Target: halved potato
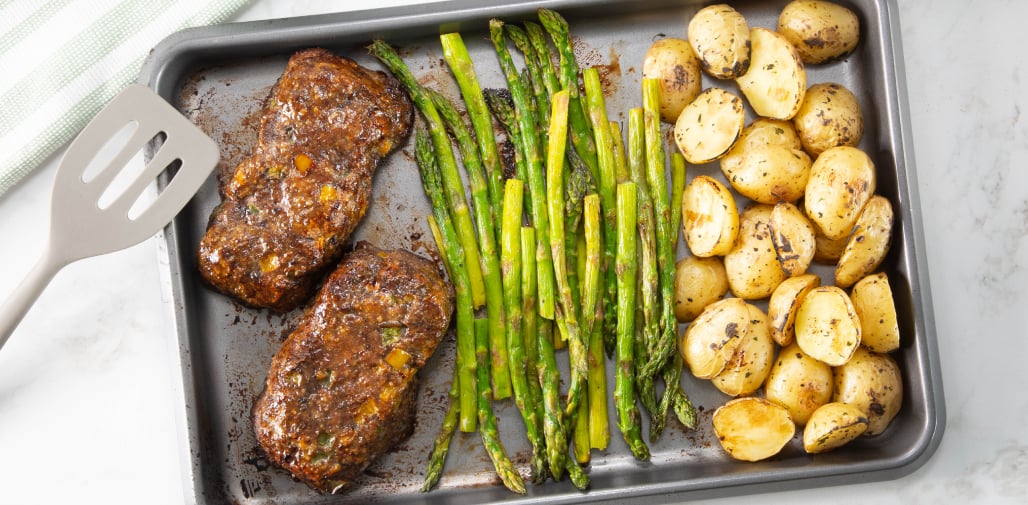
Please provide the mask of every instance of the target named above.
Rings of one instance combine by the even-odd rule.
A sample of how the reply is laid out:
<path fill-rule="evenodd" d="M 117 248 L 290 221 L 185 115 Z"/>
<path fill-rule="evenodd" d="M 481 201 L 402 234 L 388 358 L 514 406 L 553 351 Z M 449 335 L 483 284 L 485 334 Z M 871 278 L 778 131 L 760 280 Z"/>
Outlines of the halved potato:
<path fill-rule="evenodd" d="M 758 461 L 774 456 L 791 440 L 795 433 L 795 426 L 786 409 L 765 399 L 753 397 L 746 397 L 731 400 L 714 412 L 712 420 L 715 432 L 723 447 L 733 458 L 746 461 Z"/>
<path fill-rule="evenodd" d="M 849 239 L 849 234 L 844 235 L 838 239 L 829 239 L 815 225 L 815 251 L 813 261 L 821 264 L 836 265 L 841 257 L 845 249 Z"/>
<path fill-rule="evenodd" d="M 850 296 L 861 323 L 862 334 L 861 339 L 863 345 L 872 351 L 882 353 L 890 352 L 899 348 L 900 340 L 896 310 L 893 295 L 888 278 L 885 273 L 881 272 L 864 277 L 853 286 Z"/>
<path fill-rule="evenodd" d="M 724 262 L 730 290 L 735 296 L 749 300 L 753 300 L 768 297 L 787 276 L 778 260 L 771 237 L 770 222 L 772 207 L 764 204 L 754 204 L 744 210 L 740 216 L 740 224 L 739 233 L 734 246 L 724 257 Z"/>
<path fill-rule="evenodd" d="M 805 190 L 804 204 L 807 215 L 828 239 L 837 239 L 850 234 L 862 210 L 875 191 L 876 185 L 875 167 L 869 156 L 860 149 L 846 146 L 842 146 L 829 149 L 820 154 L 812 165 Z"/>
<path fill-rule="evenodd" d="M 742 195 L 760 203 L 773 204 L 780 202 L 795 202 L 803 196 L 812 163 L 809 156 L 802 150 L 781 145 L 769 145 L 759 146 L 747 144 L 737 149 L 733 148 L 720 159 L 720 167 L 726 178 L 734 189 Z"/>
<path fill-rule="evenodd" d="M 813 157 L 830 148 L 838 146 L 857 146 L 863 134 L 863 115 L 859 102 L 854 94 L 842 84 L 828 82 L 815 84 L 808 88 L 800 108 L 793 120 L 804 149 Z"/>
<path fill-rule="evenodd" d="M 772 145 L 787 147 L 793 149 L 802 149 L 802 144 L 792 121 L 758 117 L 745 127 L 737 144 L 733 147 L 733 151 L 743 145 L 757 147 Z"/>
<path fill-rule="evenodd" d="M 797 312 L 795 324 L 795 340 L 804 353 L 831 366 L 839 366 L 845 364 L 858 348 L 861 341 L 861 326 L 850 298 L 842 289 L 835 286 L 819 286 L 806 294 Z"/>
<path fill-rule="evenodd" d="M 685 240 L 693 255 L 703 257 L 725 254 L 732 249 L 739 231 L 739 216 L 732 193 L 722 183 L 708 176 L 701 175 L 694 178 L 684 191 L 682 202 L 682 221 Z"/>
<path fill-rule="evenodd" d="M 716 256 L 704 258 L 692 256 L 681 259 L 676 264 L 674 279 L 675 291 L 675 301 L 674 310 L 676 318 L 679 322 L 688 322 L 694 320 L 703 310 L 706 306 L 722 298 L 728 292 L 728 283 L 722 259 Z"/>
<path fill-rule="evenodd" d="M 692 17 L 687 27 L 688 39 L 700 61 L 702 68 L 713 77 L 721 79 L 732 79 L 746 72 L 750 64 L 750 30 L 743 15 L 730 6 L 723 4 L 717 4 L 702 8 Z"/>
<path fill-rule="evenodd" d="M 875 195 L 868 201 L 856 222 L 854 229 L 840 258 L 835 273 L 835 283 L 842 287 L 849 287 L 858 280 L 876 269 L 884 259 L 890 246 L 894 215 L 891 205 L 887 199 L 881 196 Z"/>
<path fill-rule="evenodd" d="M 645 54 L 642 66 L 642 77 L 647 78 L 657 78 L 660 83 L 659 103 L 661 119 L 666 122 L 675 123 L 683 108 L 700 93 L 702 76 L 699 61 L 688 41 L 680 38 L 667 37 L 654 42 Z"/>
<path fill-rule="evenodd" d="M 803 432 L 803 442 L 804 450 L 808 453 L 821 453 L 835 449 L 855 439 L 861 435 L 868 429 L 869 423 L 868 419 L 859 408 L 845 403 L 833 402 L 824 405 L 817 409 L 810 417 Z"/>
<path fill-rule="evenodd" d="M 745 108 L 741 98 L 728 91 L 718 88 L 708 88 L 700 93 L 696 98 L 683 108 L 675 123 L 674 136 L 677 145 L 687 161 L 696 164 L 706 163 L 722 156 L 736 141 L 745 123 Z"/>
<path fill-rule="evenodd" d="M 767 317 L 761 309 L 751 304 L 746 304 L 750 314 L 750 323 L 747 333 L 736 348 L 732 357 L 726 364 L 725 369 L 710 380 L 717 389 L 730 396 L 748 395 L 759 389 L 768 375 L 774 362 L 775 345 L 771 338 L 769 325 Z"/>
<path fill-rule="evenodd" d="M 736 82 L 755 112 L 761 116 L 777 119 L 791 119 L 796 115 L 805 94 L 807 86 L 805 69 L 798 53 L 793 45 L 781 34 L 761 27 L 755 27 L 750 30 L 751 53 L 749 70 L 744 74 L 736 78 Z"/>
<path fill-rule="evenodd" d="M 817 408 L 831 401 L 833 380 L 831 367 L 803 353 L 799 346 L 794 343 L 780 350 L 764 385 L 764 398 L 783 406 L 797 426 L 803 426 Z"/>
<path fill-rule="evenodd" d="M 685 363 L 694 376 L 704 379 L 709 379 L 722 372 L 749 330 L 751 316 L 746 302 L 738 298 L 726 298 L 709 305 L 693 322 L 686 330 L 682 340 L 681 350 Z"/>
<path fill-rule="evenodd" d="M 789 278 L 783 281 L 773 292 L 768 303 L 768 314 L 772 339 L 781 346 L 787 346 L 793 343 L 795 319 L 799 306 L 808 292 L 814 288 L 820 286 L 820 277 L 814 274 L 803 274 L 798 276 Z"/>
<path fill-rule="evenodd" d="M 791 277 L 804 274 L 813 259 L 816 248 L 815 233 L 814 227 L 810 224 L 805 214 L 794 205 L 787 202 L 782 202 L 774 206 L 769 223 L 772 234 L 772 241 L 781 266 L 787 275 Z"/>
<path fill-rule="evenodd" d="M 867 416 L 869 425 L 865 435 L 875 435 L 883 432 L 891 421 L 898 413 L 902 405 L 903 397 L 902 377 L 898 366 L 890 355 L 871 352 L 861 346 L 847 363 L 833 369 L 834 381 L 833 401 L 842 402 L 856 406 Z"/>
<path fill-rule="evenodd" d="M 815 64 L 841 58 L 852 52 L 859 42 L 860 36 L 859 18 L 853 11 L 841 5 L 827 1 L 813 0 L 795 0 L 785 6 L 779 16 L 777 28 L 796 48 L 805 63 Z"/>

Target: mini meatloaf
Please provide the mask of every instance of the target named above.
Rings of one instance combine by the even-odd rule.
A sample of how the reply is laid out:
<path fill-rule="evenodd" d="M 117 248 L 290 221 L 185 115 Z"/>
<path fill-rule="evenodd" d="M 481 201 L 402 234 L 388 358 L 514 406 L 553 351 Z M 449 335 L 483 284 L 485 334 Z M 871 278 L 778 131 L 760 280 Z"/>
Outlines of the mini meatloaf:
<path fill-rule="evenodd" d="M 444 280 L 434 263 L 404 250 L 384 251 L 362 244 L 340 262 L 271 363 L 265 390 L 255 404 L 253 418 L 258 442 L 272 462 L 290 471 L 293 475 L 323 493 L 335 493 L 354 483 L 375 458 L 409 437 L 413 429 L 417 388 L 417 371 L 424 366 L 447 330 L 454 306 L 452 285 Z"/>
<path fill-rule="evenodd" d="M 323 49 L 307 49 L 292 56 L 264 106 L 257 143 L 252 154 L 219 181 L 223 202 L 213 211 L 198 250 L 199 271 L 211 286 L 250 305 L 286 312 L 304 303 L 321 277 L 342 256 L 344 243 L 365 213 L 370 199 L 373 173 L 380 161 L 408 138 L 413 119 L 413 106 L 399 83 L 384 72 L 373 71 Z"/>

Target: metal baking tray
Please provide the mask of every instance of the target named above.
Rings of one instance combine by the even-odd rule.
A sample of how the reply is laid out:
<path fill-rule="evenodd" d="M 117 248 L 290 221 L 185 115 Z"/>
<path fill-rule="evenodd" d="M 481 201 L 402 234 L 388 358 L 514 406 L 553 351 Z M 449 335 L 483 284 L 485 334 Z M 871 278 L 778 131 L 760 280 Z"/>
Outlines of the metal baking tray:
<path fill-rule="evenodd" d="M 195 252 L 210 213 L 219 200 L 214 176 L 164 232 L 161 267 L 178 340 L 173 360 L 182 377 L 179 417 L 184 456 L 183 469 L 187 500 L 202 504 L 389 503 L 562 503 L 604 501 L 652 503 L 891 479 L 913 472 L 933 454 L 943 434 L 945 414 L 914 167 L 895 0 L 845 0 L 861 19 L 862 43 L 844 62 L 808 67 L 808 83 L 836 81 L 854 91 L 863 106 L 866 125 L 861 147 L 873 157 L 879 174 L 878 192 L 893 201 L 898 224 L 890 254 L 881 269 L 889 273 L 900 317 L 902 347 L 895 355 L 904 375 L 904 406 L 887 431 L 877 437 L 864 437 L 835 452 L 813 456 L 804 453 L 798 435 L 779 455 L 760 463 L 735 462 L 725 455 L 711 429 L 710 413 L 729 398 L 686 372 L 682 383 L 699 409 L 699 428 L 690 432 L 672 420 L 648 462 L 635 462 L 613 424 L 609 449 L 592 453 L 589 492 L 578 492 L 567 481 L 530 486 L 526 496 L 513 495 L 499 484 L 477 434 L 456 434 L 440 486 L 429 494 L 418 493 L 431 445 L 445 410 L 453 360 L 451 335 L 424 369 L 414 435 L 368 468 L 359 486 L 338 496 L 322 496 L 263 459 L 252 434 L 251 407 L 263 387 L 269 362 L 300 313 L 281 315 L 247 308 L 204 287 L 196 271 Z M 438 34 L 458 29 L 464 36 L 484 87 L 504 86 L 487 33 L 487 20 L 495 16 L 512 23 L 534 17 L 537 7 L 555 8 L 569 20 L 581 64 L 603 67 L 611 119 L 625 120 L 628 108 L 640 104 L 640 64 L 650 42 L 663 35 L 683 37 L 687 20 L 702 4 L 688 1 L 573 0 L 477 2 L 457 0 L 413 6 L 208 27 L 178 32 L 157 45 L 145 63 L 139 80 L 157 91 L 211 135 L 221 145 L 221 170 L 231 169 L 254 145 L 260 107 L 291 53 L 304 47 L 323 46 L 374 68 L 382 68 L 364 49 L 372 38 L 382 38 L 396 47 L 422 82 L 452 96 L 460 96 L 442 58 Z M 431 211 L 422 191 L 409 144 L 388 158 L 376 173 L 371 207 L 352 238 L 431 255 L 435 252 L 424 218 Z M 501 436 L 513 460 L 526 474 L 529 452 L 519 414 L 509 400 L 495 403 Z M 774 27 L 784 0 L 733 1 L 752 26 Z M 690 177 L 703 173 L 722 178 L 716 164 L 689 167 Z"/>

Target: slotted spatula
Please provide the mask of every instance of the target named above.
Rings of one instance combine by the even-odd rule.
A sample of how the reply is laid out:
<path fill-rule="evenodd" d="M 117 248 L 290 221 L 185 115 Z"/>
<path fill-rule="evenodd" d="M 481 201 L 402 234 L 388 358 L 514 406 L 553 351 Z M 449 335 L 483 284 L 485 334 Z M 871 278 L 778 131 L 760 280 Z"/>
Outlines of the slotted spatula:
<path fill-rule="evenodd" d="M 186 204 L 207 178 L 219 159 L 219 149 L 211 139 L 158 95 L 145 86 L 131 85 L 121 92 L 93 118 L 68 147 L 57 169 L 52 195 L 49 239 L 40 260 L 0 309 L 0 348 L 4 344 L 34 302 L 60 269 L 74 261 L 123 249 L 149 238 L 166 225 Z M 112 187 L 112 182 L 125 179 L 126 166 L 138 152 L 154 139 L 163 137 L 163 142 L 140 173 L 125 184 Z M 97 171 L 90 166 L 112 137 L 134 126 L 128 141 Z M 142 211 L 137 211 L 141 203 L 146 204 L 146 189 L 165 171 L 172 179 Z M 110 194 L 122 185 L 125 189 L 110 199 Z"/>

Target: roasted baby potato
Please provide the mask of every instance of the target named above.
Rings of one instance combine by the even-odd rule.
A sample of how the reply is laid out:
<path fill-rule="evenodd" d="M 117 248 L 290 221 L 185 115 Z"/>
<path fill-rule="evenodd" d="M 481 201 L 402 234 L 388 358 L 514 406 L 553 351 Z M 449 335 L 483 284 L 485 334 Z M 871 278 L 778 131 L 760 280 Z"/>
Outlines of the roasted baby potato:
<path fill-rule="evenodd" d="M 781 346 L 788 346 L 794 341 L 794 332 L 795 318 L 800 304 L 807 293 L 814 288 L 820 286 L 820 277 L 814 274 L 805 274 L 785 279 L 773 292 L 768 303 L 768 316 L 770 323 L 772 339 Z"/>
<path fill-rule="evenodd" d="M 711 379 L 712 384 L 723 393 L 732 396 L 748 395 L 760 388 L 771 369 L 774 362 L 775 345 L 770 336 L 770 330 L 767 317 L 760 308 L 751 304 L 746 304 L 750 314 L 749 326 L 747 332 L 723 370 Z"/>
<path fill-rule="evenodd" d="M 857 407 L 867 416 L 869 424 L 866 435 L 874 435 L 882 433 L 901 408 L 903 397 L 902 377 L 898 366 L 889 354 L 874 353 L 862 347 L 855 351 L 850 360 L 844 364 L 833 369 L 834 383 L 833 401 L 846 403 Z"/>
<path fill-rule="evenodd" d="M 850 295 L 853 304 L 861 323 L 861 343 L 871 351 L 881 353 L 891 352 L 899 348 L 900 340 L 896 309 L 892 291 L 888 278 L 885 273 L 877 273 L 865 277 L 853 285 Z"/>
<path fill-rule="evenodd" d="M 723 4 L 717 4 L 702 8 L 692 17 L 687 27 L 688 40 L 699 59 L 703 70 L 715 78 L 724 79 L 732 79 L 745 73 L 750 65 L 750 30 L 743 15 L 730 6 Z"/>
<path fill-rule="evenodd" d="M 804 63 L 813 64 L 839 59 L 851 53 L 859 43 L 860 29 L 859 20 L 856 14 L 845 7 L 831 2 L 815 0 L 795 0 L 785 6 L 779 16 L 777 30 L 781 34 L 795 46 Z"/>
<path fill-rule="evenodd" d="M 861 342 L 861 330 L 860 321 L 849 297 L 841 288 L 834 286 L 819 286 L 807 293 L 800 305 L 796 315 L 795 328 L 795 340 L 804 353 L 831 366 L 840 366 L 849 361 Z"/>
<path fill-rule="evenodd" d="M 815 225 L 815 251 L 813 261 L 822 264 L 833 265 L 837 265 L 848 242 L 850 234 L 844 234 L 840 239 L 829 239 Z"/>
<path fill-rule="evenodd" d="M 799 426 L 806 424 L 812 413 L 821 406 L 831 401 L 833 389 L 833 376 L 831 367 L 824 363 L 808 356 L 795 343 L 781 349 L 765 383 L 765 398 L 786 408 L 794 422 Z"/>
<path fill-rule="evenodd" d="M 806 74 L 802 61 L 794 46 L 782 35 L 764 28 L 756 27 L 750 31 L 751 53 L 749 70 L 744 74 L 736 78 L 736 82 L 755 112 L 761 116 L 777 119 L 790 119 L 795 116 L 803 100 L 807 86 Z"/>
<path fill-rule="evenodd" d="M 722 156 L 736 141 L 745 123 L 745 108 L 741 98 L 723 89 L 717 88 L 709 88 L 702 92 L 683 109 L 677 119 L 674 129 L 674 137 L 678 147 L 688 162 L 696 164 L 706 163 Z"/>
<path fill-rule="evenodd" d="M 736 240 L 739 230 L 739 216 L 732 193 L 722 183 L 708 176 L 701 175 L 695 177 L 685 189 L 682 201 L 682 224 L 686 242 L 693 255 L 703 257 L 725 254 L 731 250 Z"/>
<path fill-rule="evenodd" d="M 839 447 L 857 438 L 868 429 L 869 421 L 860 409 L 852 405 L 839 402 L 834 402 L 823 405 L 810 416 L 802 435 L 804 450 L 808 453 L 819 453 L 829 451 Z"/>
<path fill-rule="evenodd" d="M 674 124 L 684 107 L 692 101 L 701 92 L 701 74 L 700 63 L 688 41 L 683 39 L 669 37 L 658 40 L 652 44 L 645 54 L 642 66 L 642 77 L 647 78 L 657 78 L 660 83 L 659 107 L 662 121 Z"/>
<path fill-rule="evenodd" d="M 860 149 L 846 146 L 832 147 L 820 154 L 813 163 L 805 190 L 804 207 L 809 218 L 828 239 L 837 239 L 850 234 L 862 210 L 875 191 L 876 185 L 875 167 L 869 156 Z"/>
<path fill-rule="evenodd" d="M 724 266 L 721 257 L 711 257 L 703 258 L 695 256 L 690 256 L 677 261 L 674 275 L 675 297 L 674 313 L 678 321 L 683 323 L 694 320 L 703 310 L 706 306 L 722 298 L 728 292 L 728 284 Z"/>
<path fill-rule="evenodd" d="M 749 330 L 751 316 L 747 303 L 739 298 L 726 298 L 711 304 L 700 314 L 686 330 L 680 347 L 685 363 L 693 375 L 702 379 L 709 379 L 717 375 L 724 369 Z"/>
<path fill-rule="evenodd" d="M 787 276 L 792 277 L 804 274 L 813 259 L 816 247 L 814 227 L 810 224 L 805 214 L 794 205 L 787 202 L 783 202 L 775 205 L 772 211 L 769 224 L 772 235 L 772 240 L 780 265 Z"/>
<path fill-rule="evenodd" d="M 858 146 L 863 133 L 863 114 L 859 102 L 854 94 L 843 85 L 829 82 L 814 84 L 807 89 L 802 103 L 793 121 L 804 149 L 813 157 L 830 148 L 838 146 Z"/>
<path fill-rule="evenodd" d="M 809 156 L 804 152 L 794 125 L 788 121 L 758 118 L 745 127 L 738 140 L 719 161 L 721 170 L 733 188 L 742 195 L 759 202 L 771 204 L 783 201 L 794 202 L 803 196 L 811 164 Z"/>
<path fill-rule="evenodd" d="M 778 259 L 771 236 L 770 221 L 773 207 L 765 204 L 753 204 L 742 212 L 739 219 L 739 234 L 732 249 L 723 257 L 730 290 L 735 296 L 749 300 L 761 299 L 770 296 L 774 290 L 787 276 Z"/>
<path fill-rule="evenodd" d="M 858 280 L 876 269 L 884 259 L 890 246 L 894 215 L 889 199 L 876 195 L 868 201 L 856 222 L 854 229 L 840 258 L 835 273 L 835 284 L 843 287 L 849 287 Z"/>
<path fill-rule="evenodd" d="M 762 398 L 747 397 L 731 400 L 714 412 L 712 420 L 715 432 L 723 447 L 733 458 L 746 461 L 759 461 L 775 455 L 791 440 L 795 433 L 795 425 L 785 408 Z"/>

